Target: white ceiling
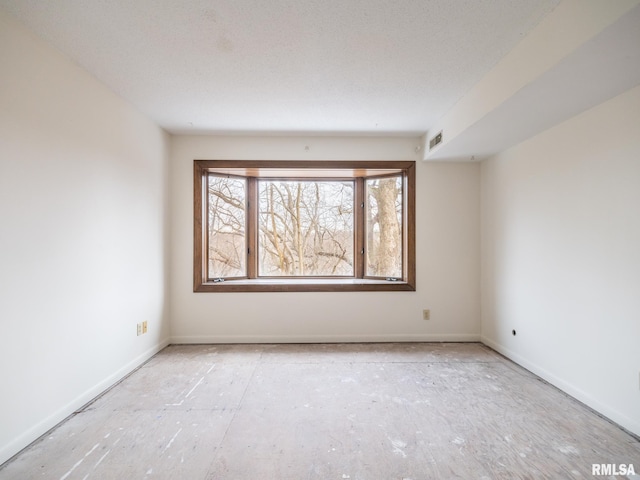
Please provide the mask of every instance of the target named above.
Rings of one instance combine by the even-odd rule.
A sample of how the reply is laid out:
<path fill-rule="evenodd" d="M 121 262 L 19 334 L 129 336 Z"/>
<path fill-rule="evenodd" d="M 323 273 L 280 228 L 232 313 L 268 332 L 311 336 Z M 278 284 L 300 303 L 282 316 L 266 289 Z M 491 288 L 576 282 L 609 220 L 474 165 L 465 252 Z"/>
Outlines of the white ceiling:
<path fill-rule="evenodd" d="M 175 133 L 248 133 L 423 134 L 560 2 L 555 0 L 308 0 L 0 0 L 0 6 L 70 57 L 168 131 Z"/>
<path fill-rule="evenodd" d="M 565 54 L 560 54 L 562 58 L 549 68 L 533 69 L 519 88 L 498 104 L 479 109 L 474 120 L 461 129 L 451 131 L 438 124 L 430 134 L 431 139 L 440 127 L 444 139 L 442 144 L 433 150 L 425 149 L 425 160 L 481 160 L 519 143 L 557 124 L 622 93 L 640 84 L 640 0 L 633 3 L 610 5 L 608 9 L 605 2 L 601 4 L 616 20 L 612 21 L 599 18 L 604 28 L 591 36 Z M 484 104 L 476 87 L 446 115 L 459 120 L 469 116 L 461 104 Z M 571 24 L 579 23 L 575 9 L 569 8 L 564 11 L 564 16 Z M 563 50 L 563 44 L 557 36 L 552 44 L 554 55 Z M 517 46 L 510 54 L 524 59 L 528 56 Z M 522 73 L 514 68 L 512 77 L 522 80 Z M 555 24 L 563 24 L 557 19 L 560 7 L 553 12 Z M 618 13 L 611 12 L 611 6 L 623 7 Z M 580 0 L 573 4 L 585 11 Z M 593 11 L 585 16 L 593 18 L 598 16 Z"/>

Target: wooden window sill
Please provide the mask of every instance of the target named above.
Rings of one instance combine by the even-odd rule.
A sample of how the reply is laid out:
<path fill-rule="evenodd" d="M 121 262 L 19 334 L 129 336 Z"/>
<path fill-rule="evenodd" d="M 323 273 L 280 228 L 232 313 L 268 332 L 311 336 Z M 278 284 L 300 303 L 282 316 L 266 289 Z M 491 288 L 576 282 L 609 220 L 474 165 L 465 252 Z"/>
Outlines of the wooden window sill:
<path fill-rule="evenodd" d="M 204 282 L 194 286 L 194 292 L 322 292 L 344 292 L 367 291 L 415 291 L 415 286 L 403 281 L 392 281 L 371 279 L 275 279 L 248 279 L 228 280 L 221 282 Z"/>

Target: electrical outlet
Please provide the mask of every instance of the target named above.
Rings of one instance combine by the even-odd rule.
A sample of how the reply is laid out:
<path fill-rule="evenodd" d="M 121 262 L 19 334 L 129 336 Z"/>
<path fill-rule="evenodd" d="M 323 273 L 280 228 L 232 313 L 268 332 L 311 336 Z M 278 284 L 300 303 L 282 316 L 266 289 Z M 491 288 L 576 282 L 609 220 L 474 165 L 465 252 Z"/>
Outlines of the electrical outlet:
<path fill-rule="evenodd" d="M 424 310 L 423 311 L 423 320 L 430 320 L 430 309 L 426 309 Z"/>
<path fill-rule="evenodd" d="M 146 334 L 148 330 L 148 326 L 147 321 L 143 321 L 142 324 L 142 333 L 145 334 Z"/>
<path fill-rule="evenodd" d="M 140 336 L 142 333 L 142 325 L 143 324 L 139 323 L 137 325 L 137 336 Z"/>

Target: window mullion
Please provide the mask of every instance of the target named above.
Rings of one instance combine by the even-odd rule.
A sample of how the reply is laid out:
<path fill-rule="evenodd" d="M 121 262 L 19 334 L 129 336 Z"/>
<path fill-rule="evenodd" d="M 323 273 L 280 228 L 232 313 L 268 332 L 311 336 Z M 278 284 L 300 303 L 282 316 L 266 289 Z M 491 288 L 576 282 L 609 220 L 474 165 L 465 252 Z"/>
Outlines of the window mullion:
<path fill-rule="evenodd" d="M 194 221 L 194 289 L 208 280 L 208 264 L 206 252 L 208 251 L 207 232 L 208 232 L 208 207 L 207 198 L 208 196 L 206 187 L 207 183 L 207 171 L 199 165 L 195 163 L 194 174 L 194 210 L 195 214 Z M 207 209 L 203 209 L 203 204 Z"/>
<path fill-rule="evenodd" d="M 364 178 L 355 178 L 355 201 L 354 232 L 354 246 L 355 250 L 354 255 L 354 274 L 356 278 L 363 278 L 365 270 L 365 257 L 364 253 L 365 243 L 365 213 L 364 204 L 365 200 L 364 195 L 364 189 L 365 182 Z"/>
<path fill-rule="evenodd" d="M 258 223 L 258 208 L 257 185 L 257 179 L 254 177 L 247 177 L 247 235 L 246 241 L 247 243 L 247 274 L 248 278 L 253 279 L 257 278 L 257 263 Z"/>

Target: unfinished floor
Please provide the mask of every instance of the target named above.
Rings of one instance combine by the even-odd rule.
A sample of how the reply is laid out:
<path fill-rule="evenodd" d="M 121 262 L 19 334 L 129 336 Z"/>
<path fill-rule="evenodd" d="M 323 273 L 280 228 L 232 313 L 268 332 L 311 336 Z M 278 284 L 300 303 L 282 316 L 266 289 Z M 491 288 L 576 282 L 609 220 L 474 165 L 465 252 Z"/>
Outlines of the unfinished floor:
<path fill-rule="evenodd" d="M 592 464 L 631 464 L 640 471 L 640 442 L 566 395 L 481 344 L 410 344 L 250 345 L 169 346 L 112 389 L 0 468 L 0 479 L 226 479 L 230 480 L 313 479 L 547 479 L 592 478 Z"/>

